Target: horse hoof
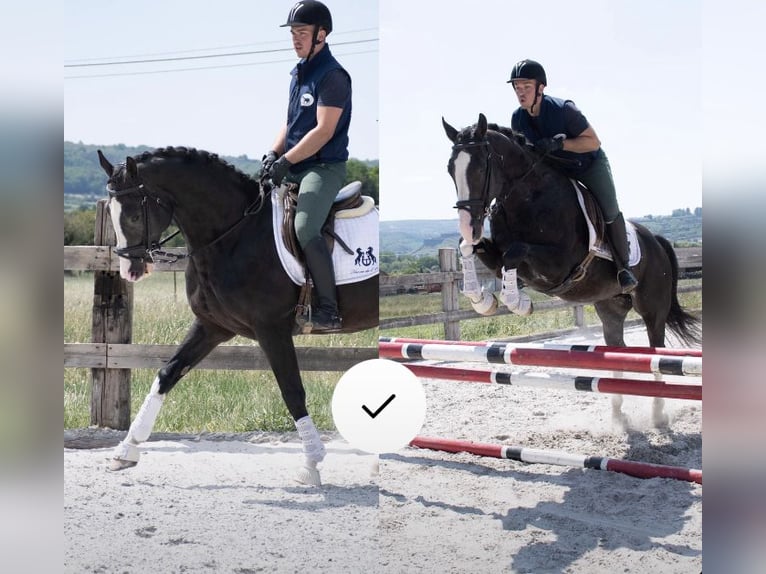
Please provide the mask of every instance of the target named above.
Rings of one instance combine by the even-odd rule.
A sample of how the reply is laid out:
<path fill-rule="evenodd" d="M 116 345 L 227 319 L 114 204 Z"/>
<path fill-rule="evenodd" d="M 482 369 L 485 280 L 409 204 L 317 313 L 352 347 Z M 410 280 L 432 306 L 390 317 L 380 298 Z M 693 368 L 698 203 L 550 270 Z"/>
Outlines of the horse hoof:
<path fill-rule="evenodd" d="M 320 472 L 315 468 L 304 467 L 300 469 L 300 470 L 296 479 L 299 483 L 311 486 L 319 487 L 321 485 Z"/>
<path fill-rule="evenodd" d="M 132 461 L 113 458 L 110 462 L 108 470 L 114 472 L 137 466 L 137 461 Z"/>
<path fill-rule="evenodd" d="M 471 301 L 471 304 L 475 312 L 483 316 L 492 316 L 497 312 L 498 306 L 498 301 L 494 294 L 485 292 L 482 295 L 482 299 L 478 302 Z"/>

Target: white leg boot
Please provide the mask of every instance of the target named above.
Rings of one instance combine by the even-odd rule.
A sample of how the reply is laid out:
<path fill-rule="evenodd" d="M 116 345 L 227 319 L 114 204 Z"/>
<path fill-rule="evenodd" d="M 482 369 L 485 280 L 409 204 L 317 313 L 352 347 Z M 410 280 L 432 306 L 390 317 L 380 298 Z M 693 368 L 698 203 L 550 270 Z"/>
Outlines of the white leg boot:
<path fill-rule="evenodd" d="M 165 398 L 164 394 L 159 394 L 159 378 L 156 378 L 150 390 L 132 424 L 125 439 L 116 447 L 112 455 L 111 470 L 120 470 L 135 466 L 141 457 L 137 446 L 148 439 L 150 435 Z"/>
<path fill-rule="evenodd" d="M 305 458 L 304 466 L 299 473 L 297 480 L 302 483 L 314 486 L 321 486 L 320 475 L 316 465 L 323 460 L 326 453 L 326 449 L 310 416 L 307 415 L 295 422 L 303 447 Z"/>
<path fill-rule="evenodd" d="M 528 294 L 518 288 L 517 279 L 517 273 L 516 269 L 506 269 L 505 266 L 502 270 L 502 286 L 499 299 L 509 310 L 516 314 L 523 316 L 527 316 L 531 314 L 533 309 L 531 300 Z"/>
<path fill-rule="evenodd" d="M 468 256 L 461 254 L 461 265 L 463 273 L 463 288 L 462 292 L 470 301 L 473 308 L 477 313 L 487 316 L 492 315 L 496 312 L 498 303 L 494 295 L 483 288 L 479 282 L 475 267 L 475 255 L 472 254 Z"/>

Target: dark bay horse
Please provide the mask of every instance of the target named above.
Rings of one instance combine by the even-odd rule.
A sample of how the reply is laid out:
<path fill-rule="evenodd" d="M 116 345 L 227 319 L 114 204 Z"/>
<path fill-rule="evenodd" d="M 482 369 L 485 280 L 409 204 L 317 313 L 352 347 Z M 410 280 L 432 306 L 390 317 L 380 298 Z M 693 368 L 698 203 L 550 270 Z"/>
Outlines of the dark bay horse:
<path fill-rule="evenodd" d="M 159 371 L 149 394 L 135 418 L 125 439 L 114 451 L 113 470 L 134 466 L 139 460 L 138 444 L 148 439 L 165 396 L 183 376 L 217 346 L 238 334 L 257 340 L 269 362 L 288 410 L 296 422 L 306 460 L 298 480 L 311 484 L 320 484 L 317 463 L 324 458 L 324 447 L 307 411 L 305 394 L 292 337 L 300 288 L 290 279 L 280 263 L 274 240 L 271 202 L 257 182 L 213 154 L 201 150 L 168 147 L 127 158 L 126 163 L 114 166 L 98 151 L 100 163 L 108 177 L 109 207 L 117 238 L 116 253 L 121 256 L 120 274 L 127 281 L 140 281 L 155 260 L 163 258 L 161 235 L 174 220 L 183 235 L 189 252 L 186 273 L 187 298 L 196 318 L 179 349 Z M 378 326 L 378 276 L 363 281 L 338 286 L 338 298 L 345 333 Z"/>
<path fill-rule="evenodd" d="M 459 131 L 443 120 L 443 127 L 453 145 L 448 170 L 456 185 L 461 224 L 461 251 L 465 268 L 471 266 L 474 247 L 481 261 L 498 274 L 513 270 L 508 286 L 515 313 L 528 314 L 532 306 L 518 293 L 517 278 L 536 291 L 556 295 L 567 301 L 593 304 L 602 323 L 605 343 L 612 346 L 625 346 L 623 331 L 625 318 L 631 309 L 635 309 L 646 325 L 650 347 L 664 347 L 666 327 L 686 344 L 701 344 L 700 320 L 681 308 L 677 296 L 678 264 L 673 248 L 667 240 L 634 223 L 642 258 L 632 269 L 640 284 L 630 296 L 621 294 L 616 277 L 616 267 L 611 260 L 589 256 L 588 228 L 572 184 L 568 178 L 542 162 L 540 156 L 531 151 L 520 136 L 508 129 L 488 124 L 484 115 L 480 114 L 478 123 Z M 655 424 L 666 423 L 659 398 L 655 405 Z M 482 238 L 484 219 L 489 216 L 491 238 Z M 614 404 L 613 414 L 620 419 L 620 397 Z M 476 311 L 494 312 L 485 298 L 483 308 Z M 474 292 L 473 303 L 481 305 L 479 294 Z"/>

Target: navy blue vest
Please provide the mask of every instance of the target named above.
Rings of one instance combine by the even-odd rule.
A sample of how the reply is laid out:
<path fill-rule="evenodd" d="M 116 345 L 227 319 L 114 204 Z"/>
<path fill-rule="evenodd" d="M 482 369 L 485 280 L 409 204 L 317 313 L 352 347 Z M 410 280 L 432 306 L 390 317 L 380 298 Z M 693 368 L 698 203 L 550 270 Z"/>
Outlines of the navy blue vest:
<path fill-rule="evenodd" d="M 291 72 L 292 78 L 290 88 L 290 96 L 287 119 L 287 128 L 285 152 L 289 151 L 312 129 L 317 125 L 317 111 L 318 87 L 325 75 L 332 70 L 338 69 L 349 75 L 331 54 L 329 46 L 325 45 L 323 49 L 307 62 L 303 59 Z M 350 91 L 333 136 L 315 155 L 293 165 L 289 171 L 298 173 L 318 163 L 334 163 L 343 162 L 348 159 L 348 132 L 351 114 L 351 96 Z"/>
<path fill-rule="evenodd" d="M 541 111 L 539 115 L 533 118 L 525 109 L 519 108 L 513 112 L 511 127 L 516 131 L 522 132 L 529 141 L 534 143 L 542 138 L 551 137 L 561 133 L 566 134 L 567 138 L 573 138 L 579 136 L 581 132 L 577 133 L 571 133 L 567 126 L 565 112 L 565 103 L 571 100 L 564 100 L 546 95 L 544 95 L 541 102 Z M 556 164 L 556 169 L 571 177 L 576 177 L 588 169 L 598 155 L 600 150 L 583 153 L 578 153 L 560 150 L 550 155 L 567 160 Z M 582 116 L 583 128 L 587 127 L 587 120 Z"/>

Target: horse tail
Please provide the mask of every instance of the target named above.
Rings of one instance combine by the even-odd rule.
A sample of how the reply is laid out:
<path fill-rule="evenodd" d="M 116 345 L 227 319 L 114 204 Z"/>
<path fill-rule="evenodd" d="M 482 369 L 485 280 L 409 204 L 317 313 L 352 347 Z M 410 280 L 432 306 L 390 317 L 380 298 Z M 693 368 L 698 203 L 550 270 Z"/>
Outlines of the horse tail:
<path fill-rule="evenodd" d="M 668 240 L 659 235 L 655 235 L 656 239 L 664 249 L 670 261 L 672 270 L 672 281 L 671 304 L 666 323 L 669 329 L 683 341 L 687 346 L 702 343 L 701 324 L 700 318 L 684 310 L 681 306 L 678 299 L 677 289 L 679 270 L 678 261 L 674 249 Z"/>

